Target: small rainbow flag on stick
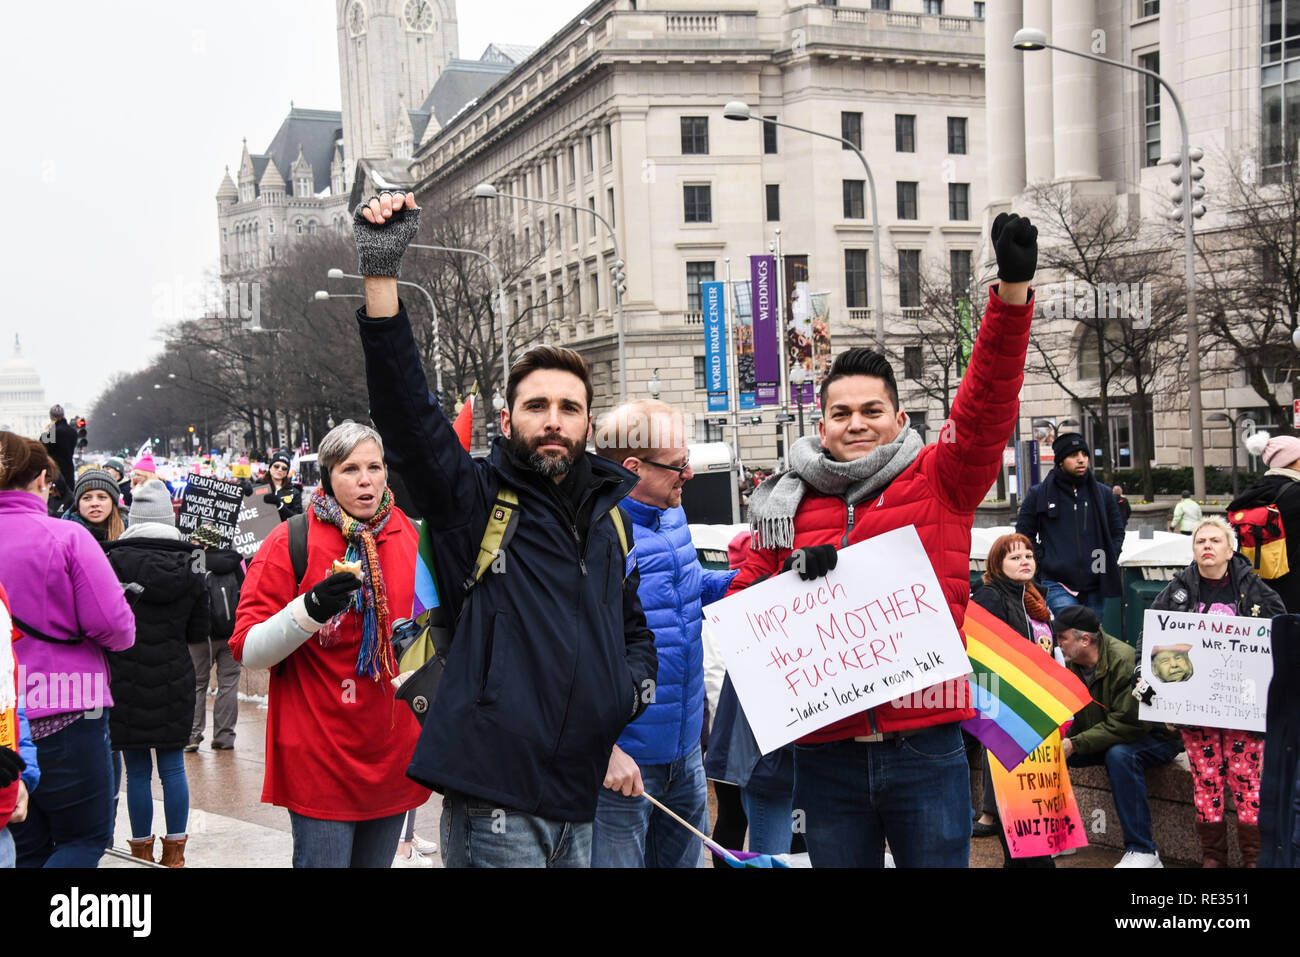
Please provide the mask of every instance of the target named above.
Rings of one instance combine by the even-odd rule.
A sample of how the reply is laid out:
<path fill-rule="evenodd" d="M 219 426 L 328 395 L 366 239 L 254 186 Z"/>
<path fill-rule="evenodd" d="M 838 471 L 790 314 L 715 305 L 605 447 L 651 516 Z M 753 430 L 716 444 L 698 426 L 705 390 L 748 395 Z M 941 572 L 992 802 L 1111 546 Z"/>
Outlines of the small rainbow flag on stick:
<path fill-rule="evenodd" d="M 980 740 L 1005 768 L 1013 769 L 1092 699 L 1087 689 L 1077 676 L 978 604 L 970 602 L 963 627 L 967 641 L 967 653 L 973 668 L 970 682 L 978 715 L 961 723 L 962 728 Z"/>

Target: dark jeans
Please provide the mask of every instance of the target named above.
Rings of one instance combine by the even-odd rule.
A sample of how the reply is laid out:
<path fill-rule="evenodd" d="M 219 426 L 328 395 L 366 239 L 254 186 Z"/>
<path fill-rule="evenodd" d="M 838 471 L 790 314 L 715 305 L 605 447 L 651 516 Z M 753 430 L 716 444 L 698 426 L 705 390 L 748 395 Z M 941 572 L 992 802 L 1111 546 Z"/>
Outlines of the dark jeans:
<path fill-rule="evenodd" d="M 293 846 L 293 868 L 392 868 L 405 818 L 405 812 L 388 817 L 359 821 L 336 821 L 311 818 L 290 811 Z"/>
<path fill-rule="evenodd" d="M 601 788 L 592 829 L 591 867 L 600 868 L 693 868 L 703 866 L 705 853 L 701 839 L 657 809 L 643 796 L 629 797 L 608 788 Z M 667 764 L 644 764 L 640 766 L 644 790 L 703 833 L 708 831 L 707 785 L 702 763 L 701 750 L 698 745 L 687 755 Z"/>
<path fill-rule="evenodd" d="M 96 867 L 112 835 L 112 790 L 114 778 L 110 756 L 107 711 L 96 718 L 83 716 L 65 728 L 37 741 L 37 760 L 41 770 L 40 783 L 30 797 L 27 821 L 9 825 L 17 848 L 17 866 L 31 868 Z"/>
<path fill-rule="evenodd" d="M 1040 576 L 1040 582 L 1043 587 L 1043 597 L 1053 616 L 1058 615 L 1064 608 L 1074 605 L 1081 605 L 1089 608 L 1097 615 L 1099 620 L 1104 617 L 1105 605 L 1105 598 L 1100 589 L 1072 594 L 1059 583 L 1044 576 Z"/>
<path fill-rule="evenodd" d="M 1066 762 L 1071 767 L 1106 765 L 1111 784 L 1112 795 L 1124 837 L 1126 850 L 1150 854 L 1158 852 L 1152 836 L 1151 816 L 1147 798 L 1145 770 L 1171 762 L 1184 748 L 1181 738 L 1168 740 L 1149 735 L 1133 743 L 1114 745 L 1101 754 L 1073 755 Z"/>
<path fill-rule="evenodd" d="M 155 755 L 163 792 L 164 814 L 167 838 L 186 835 L 189 810 L 189 793 L 182 749 L 157 750 L 134 748 L 113 753 L 114 782 L 114 796 L 119 793 L 122 764 L 126 769 L 128 811 L 133 838 L 139 840 L 147 839 L 153 835 L 153 807 L 152 782 Z"/>
<path fill-rule="evenodd" d="M 909 737 L 869 743 L 846 740 L 816 745 L 796 745 L 794 808 L 806 813 L 806 840 L 813 867 L 882 867 L 886 840 L 898 867 L 969 867 L 971 831 L 969 769 L 959 727 L 954 723 L 924 729 Z"/>

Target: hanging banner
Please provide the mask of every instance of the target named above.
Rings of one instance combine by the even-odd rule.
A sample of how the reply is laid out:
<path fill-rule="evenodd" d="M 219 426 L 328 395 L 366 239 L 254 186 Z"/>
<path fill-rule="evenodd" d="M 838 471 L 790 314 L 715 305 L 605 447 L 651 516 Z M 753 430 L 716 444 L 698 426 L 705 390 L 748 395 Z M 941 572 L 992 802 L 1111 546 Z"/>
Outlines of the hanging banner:
<path fill-rule="evenodd" d="M 701 282 L 705 342 L 705 377 L 708 394 L 708 412 L 729 412 L 727 368 L 727 341 L 724 308 L 725 283 L 720 281 Z"/>
<path fill-rule="evenodd" d="M 777 327 L 776 272 L 774 255 L 750 256 L 753 305 L 753 354 L 756 402 L 758 406 L 779 404 L 780 363 Z"/>
<path fill-rule="evenodd" d="M 814 395 L 813 340 L 813 313 L 812 298 L 807 280 L 795 283 L 791 300 L 791 309 L 787 326 L 787 357 L 790 387 L 790 403 L 795 404 L 812 404 Z M 801 385 L 796 385 L 795 381 L 799 376 L 794 372 L 796 368 L 803 368 L 803 379 Z"/>
<path fill-rule="evenodd" d="M 737 280 L 732 283 L 734 292 L 737 360 L 737 374 L 738 402 L 740 410 L 753 410 L 756 406 L 754 368 L 754 348 L 751 284 L 749 280 Z"/>
<path fill-rule="evenodd" d="M 812 312 L 813 368 L 811 379 L 814 384 L 814 401 L 819 402 L 817 388 L 829 374 L 832 361 L 829 328 L 830 305 L 829 305 L 830 293 L 823 292 L 811 294 Z"/>
<path fill-rule="evenodd" d="M 1013 769 L 1008 772 L 991 752 L 987 754 L 999 816 L 1004 829 L 1010 854 L 1015 858 L 1043 856 L 1088 844 L 1062 751 L 1060 733 L 1058 729 Z"/>

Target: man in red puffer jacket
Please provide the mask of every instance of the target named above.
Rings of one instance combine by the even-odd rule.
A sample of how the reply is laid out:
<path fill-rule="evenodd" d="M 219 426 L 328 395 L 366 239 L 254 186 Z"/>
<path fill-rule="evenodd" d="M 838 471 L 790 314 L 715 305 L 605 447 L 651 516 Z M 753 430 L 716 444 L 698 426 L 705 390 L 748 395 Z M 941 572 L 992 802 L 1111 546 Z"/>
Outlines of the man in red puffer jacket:
<path fill-rule="evenodd" d="M 749 518 L 755 547 L 729 588 L 729 594 L 792 567 L 807 581 L 823 575 L 836 565 L 836 550 L 901 527 L 914 525 L 934 568 L 956 625 L 961 628 L 969 595 L 969 552 L 974 511 L 995 481 L 1016 416 L 1033 309 L 1029 286 L 1037 261 L 1037 231 L 1026 218 L 1003 213 L 992 223 L 1000 283 L 990 288 L 989 301 L 966 372 L 937 444 L 924 446 L 900 407 L 892 368 L 884 356 L 864 348 L 840 354 L 821 386 L 820 442 L 810 436 L 791 445 L 790 470 L 767 481 L 751 498 Z M 966 680 L 948 682 L 844 719 L 802 738 L 796 746 L 794 809 L 803 812 L 812 866 L 881 867 L 886 840 L 898 866 L 969 866 L 970 828 L 968 767 L 958 723 L 974 715 Z"/>

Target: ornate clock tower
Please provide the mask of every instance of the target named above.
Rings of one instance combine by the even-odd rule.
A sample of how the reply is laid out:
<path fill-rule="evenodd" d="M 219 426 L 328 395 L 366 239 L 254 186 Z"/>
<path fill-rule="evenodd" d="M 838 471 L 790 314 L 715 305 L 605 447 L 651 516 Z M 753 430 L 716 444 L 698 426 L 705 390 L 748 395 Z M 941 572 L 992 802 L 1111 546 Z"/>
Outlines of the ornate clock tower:
<path fill-rule="evenodd" d="M 345 190 L 351 188 L 357 160 L 391 158 L 400 110 L 419 110 L 448 61 L 457 55 L 459 43 L 455 0 L 336 0 L 344 145 Z"/>

